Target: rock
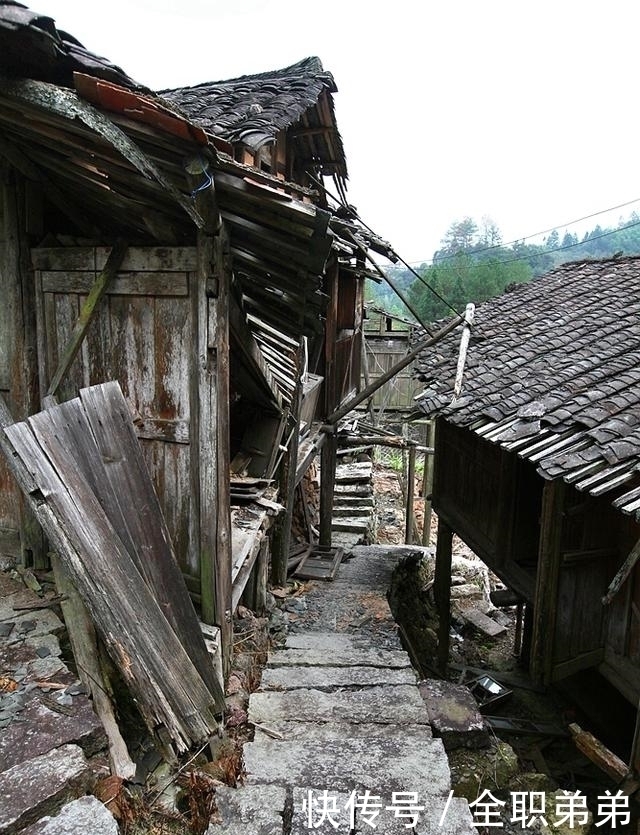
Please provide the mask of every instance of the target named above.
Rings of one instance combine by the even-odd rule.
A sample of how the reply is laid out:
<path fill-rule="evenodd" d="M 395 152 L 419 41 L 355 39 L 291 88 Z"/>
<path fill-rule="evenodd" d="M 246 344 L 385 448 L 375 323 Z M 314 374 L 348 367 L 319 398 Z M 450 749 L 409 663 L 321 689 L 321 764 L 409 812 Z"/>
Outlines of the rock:
<path fill-rule="evenodd" d="M 0 737 L 0 771 L 4 771 L 67 743 L 76 743 L 90 756 L 106 746 L 106 738 L 102 724 L 94 712 L 91 703 L 86 696 L 67 696 L 72 702 L 72 714 L 62 713 L 51 709 L 36 695 L 25 704 L 19 715 L 20 722 L 13 722 L 5 729 Z M 53 699 L 59 698 L 59 693 Z"/>
<path fill-rule="evenodd" d="M 65 745 L 32 759 L 16 765 L 0 774 L 0 833 L 10 835 L 33 823 L 44 815 L 57 811 L 61 803 L 68 801 L 84 793 L 90 776 L 90 772 L 82 751 L 77 745 Z"/>
<path fill-rule="evenodd" d="M 559 790 L 552 793 L 547 793 L 545 808 L 547 825 L 542 824 L 541 831 L 542 835 L 586 835 L 592 830 L 593 816 L 591 812 L 587 812 L 586 823 L 580 823 L 581 817 L 577 816 L 572 822 L 572 826 L 569 825 L 570 821 L 559 823 L 565 815 L 568 810 L 566 804 L 566 798 L 575 794 L 575 793 L 563 790 Z M 559 804 L 558 809 L 556 814 L 556 804 Z M 562 804 L 564 800 L 565 804 L 563 808 Z"/>
<path fill-rule="evenodd" d="M 513 748 L 503 741 L 498 741 L 492 748 L 475 751 L 468 749 L 459 748 L 449 754 L 449 761 L 452 772 L 452 782 L 456 796 L 464 797 L 471 802 L 476 799 L 485 788 L 492 792 L 507 788 L 518 771 L 518 760 Z"/>
<path fill-rule="evenodd" d="M 247 786 L 237 789 L 221 785 L 216 791 L 215 800 L 217 810 L 214 814 L 206 835 L 248 835 L 252 833 L 263 835 L 280 835 L 283 831 L 283 819 L 286 803 L 286 790 L 278 786 Z"/>
<path fill-rule="evenodd" d="M 515 775 L 508 787 L 510 792 L 522 791 L 527 792 L 533 791 L 551 793 L 555 792 L 558 788 L 556 783 L 549 775 L 532 772 L 522 772 Z"/>
<path fill-rule="evenodd" d="M 117 823 L 110 811 L 96 798 L 92 796 L 84 796 L 62 807 L 59 814 L 54 817 L 46 816 L 36 823 L 21 832 L 20 835 L 90 835 L 118 835 L 119 831 Z"/>
<path fill-rule="evenodd" d="M 489 734 L 474 698 L 467 687 L 436 679 L 428 679 L 418 683 L 418 689 L 426 705 L 431 726 L 435 736 L 442 738 L 446 750 L 450 751 L 459 747 L 476 748 L 487 747 L 489 743 Z"/>

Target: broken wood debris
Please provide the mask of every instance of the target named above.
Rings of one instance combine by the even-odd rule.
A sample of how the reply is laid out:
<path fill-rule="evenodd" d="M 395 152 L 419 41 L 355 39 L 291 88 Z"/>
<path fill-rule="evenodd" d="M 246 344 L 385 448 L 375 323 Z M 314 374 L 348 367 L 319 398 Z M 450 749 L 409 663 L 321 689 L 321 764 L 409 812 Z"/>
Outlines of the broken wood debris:
<path fill-rule="evenodd" d="M 629 775 L 629 767 L 591 733 L 582 729 L 577 723 L 569 724 L 569 730 L 576 746 L 582 753 L 612 779 L 617 783 L 623 780 Z"/>
<path fill-rule="evenodd" d="M 132 693 L 148 729 L 157 737 L 168 759 L 200 743 L 218 728 L 217 716 L 225 702 L 221 685 L 216 679 L 191 601 L 172 551 L 169 535 L 144 462 L 127 405 L 117 383 L 109 383 L 82 390 L 80 397 L 32 417 L 26 422 L 10 425 L 10 415 L 2 400 L 0 443 L 17 480 L 33 510 L 81 596 L 108 651 Z"/>
<path fill-rule="evenodd" d="M 297 567 L 293 576 L 299 579 L 304 579 L 309 580 L 318 579 L 331 581 L 334 580 L 343 557 L 343 549 L 326 546 L 315 545 L 308 548 Z"/>

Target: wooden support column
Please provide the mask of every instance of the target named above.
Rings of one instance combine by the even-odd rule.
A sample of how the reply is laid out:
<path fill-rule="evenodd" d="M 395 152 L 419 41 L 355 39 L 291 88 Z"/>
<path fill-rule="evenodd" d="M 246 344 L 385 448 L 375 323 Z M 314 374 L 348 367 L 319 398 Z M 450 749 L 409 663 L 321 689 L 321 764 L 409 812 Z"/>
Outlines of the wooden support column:
<path fill-rule="evenodd" d="M 35 291 L 27 231 L 30 223 L 27 203 L 36 204 L 39 196 L 35 187 L 30 187 L 18 173 L 4 163 L 0 167 L 0 390 L 8 395 L 14 420 L 22 420 L 40 409 L 40 393 L 39 389 Z M 6 519 L 7 527 L 19 529 L 21 561 L 23 565 L 43 569 L 48 567 L 44 538 L 41 528 L 21 493 L 15 489 L 15 505 L 18 515 L 15 521 Z M 0 499 L 0 505 L 11 502 L 9 488 Z"/>
<path fill-rule="evenodd" d="M 405 531 L 405 544 L 413 544 L 413 534 L 415 521 L 414 516 L 415 467 L 416 453 L 416 445 L 410 445 L 408 452 L 407 483 L 406 496 Z"/>
<path fill-rule="evenodd" d="M 539 551 L 535 595 L 533 610 L 533 631 L 530 664 L 530 673 L 537 684 L 549 684 L 553 662 L 559 573 L 561 556 L 560 554 L 565 488 L 564 482 L 560 479 L 545 482 L 542 499 Z"/>
<path fill-rule="evenodd" d="M 438 635 L 438 669 L 441 674 L 445 673 L 448 664 L 449 646 L 450 614 L 451 573 L 452 561 L 452 548 L 453 530 L 443 520 L 439 518 L 436 554 L 436 559 L 434 583 L 434 595 L 439 618 Z"/>
<path fill-rule="evenodd" d="M 198 265 L 191 287 L 195 328 L 194 361 L 191 390 L 192 410 L 192 453 L 191 458 L 192 480 L 192 497 L 198 510 L 198 531 L 202 617 L 204 622 L 217 625 L 221 631 L 224 673 L 228 672 L 232 648 L 231 547 L 229 464 L 229 315 L 230 256 L 227 233 L 220 220 L 213 192 L 208 190 L 199 194 L 198 209 L 206 218 L 206 225 L 197 234 Z"/>
<path fill-rule="evenodd" d="M 297 381 L 292 402 L 290 415 L 291 419 L 291 432 L 287 450 L 281 471 L 280 494 L 284 498 L 285 512 L 279 518 L 274 539 L 272 559 L 272 581 L 274 585 L 281 586 L 286 583 L 288 562 L 291 538 L 291 529 L 295 500 L 296 476 L 297 470 L 300 428 L 300 409 L 302 398 L 302 358 L 299 350 L 297 357 L 296 365 L 297 369 Z"/>
<path fill-rule="evenodd" d="M 430 449 L 435 449 L 435 421 L 428 421 L 426 429 L 426 433 L 425 444 L 426 446 L 423 476 L 422 493 L 424 504 L 422 542 L 422 546 L 430 546 L 431 536 L 432 502 L 431 495 L 433 490 L 434 470 L 434 454 L 429 452 Z"/>
<path fill-rule="evenodd" d="M 329 432 L 326 436 L 326 440 L 321 451 L 321 474 L 320 497 L 319 545 L 328 547 L 331 545 L 331 529 L 332 525 L 336 467 L 337 441 L 335 432 Z"/>

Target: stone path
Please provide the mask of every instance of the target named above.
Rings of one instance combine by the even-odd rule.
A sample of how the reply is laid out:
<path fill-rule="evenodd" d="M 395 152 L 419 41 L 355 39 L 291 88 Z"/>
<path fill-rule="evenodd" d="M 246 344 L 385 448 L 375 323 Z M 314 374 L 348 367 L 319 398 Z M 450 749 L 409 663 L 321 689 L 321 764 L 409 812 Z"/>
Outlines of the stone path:
<path fill-rule="evenodd" d="M 85 832 L 95 835 L 118 835 L 116 820 L 96 798 L 82 797 L 90 789 L 103 764 L 98 753 L 107 746 L 104 731 L 83 688 L 62 660 L 59 636 L 63 631 L 63 623 L 49 606 L 49 598 L 37 594 L 17 579 L 0 572 L 0 835 L 12 835 L 19 832 L 25 835 L 68 835 Z"/>
<path fill-rule="evenodd" d="M 271 651 L 259 691 L 250 696 L 249 717 L 256 727 L 254 740 L 244 746 L 245 784 L 239 788 L 217 789 L 218 819 L 210 825 L 207 835 L 295 835 L 306 833 L 379 833 L 389 835 L 412 832 L 416 835 L 468 835 L 475 832 L 466 800 L 450 798 L 450 772 L 442 741 L 432 737 L 427 711 L 408 657 L 400 643 L 385 597 L 394 565 L 409 549 L 380 546 L 353 547 L 353 558 L 342 565 L 334 583 L 314 583 L 305 596 L 301 614 L 293 621 L 285 649 Z M 412 804 L 425 807 L 412 824 Z"/>

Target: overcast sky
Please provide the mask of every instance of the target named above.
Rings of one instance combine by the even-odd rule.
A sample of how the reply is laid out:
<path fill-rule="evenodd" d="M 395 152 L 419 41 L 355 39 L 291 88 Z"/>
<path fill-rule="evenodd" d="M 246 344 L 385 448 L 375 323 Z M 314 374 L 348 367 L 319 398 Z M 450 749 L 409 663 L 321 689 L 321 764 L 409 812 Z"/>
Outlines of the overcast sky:
<path fill-rule="evenodd" d="M 349 195 L 363 219 L 412 263 L 430 259 L 450 223 L 465 216 L 493 218 L 507 242 L 557 225 L 561 234 L 569 221 L 640 197 L 636 174 L 638 155 L 637 75 L 640 4 L 631 0 L 601 2 L 565 0 L 421 0 L 320 0 L 242 0 L 238 3 L 209 0 L 115 0 L 99 5 L 82 0 L 25 0 L 35 10 L 48 15 L 90 49 L 111 59 L 138 81 L 157 90 L 285 67 L 309 55 L 318 55 L 337 81 L 336 108 L 350 171 Z M 640 207 L 639 203 L 569 228 L 576 232 L 611 223 Z"/>

